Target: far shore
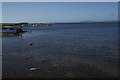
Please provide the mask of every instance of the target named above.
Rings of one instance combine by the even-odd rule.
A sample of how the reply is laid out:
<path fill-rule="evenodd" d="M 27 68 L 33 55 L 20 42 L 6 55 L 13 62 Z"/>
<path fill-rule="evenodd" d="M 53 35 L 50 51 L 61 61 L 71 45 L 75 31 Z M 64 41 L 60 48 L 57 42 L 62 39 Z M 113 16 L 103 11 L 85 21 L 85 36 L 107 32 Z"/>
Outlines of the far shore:
<path fill-rule="evenodd" d="M 112 21 L 98 22 L 94 22 L 90 21 L 92 22 L 89 21 L 87 22 L 66 22 L 52 23 L 27 23 L 26 25 L 26 22 L 22 22 L 23 26 L 49 26 L 55 24 L 82 24 L 95 23 L 120 23 L 120 21 Z M 19 23 L 2 23 L 2 26 L 19 26 Z"/>

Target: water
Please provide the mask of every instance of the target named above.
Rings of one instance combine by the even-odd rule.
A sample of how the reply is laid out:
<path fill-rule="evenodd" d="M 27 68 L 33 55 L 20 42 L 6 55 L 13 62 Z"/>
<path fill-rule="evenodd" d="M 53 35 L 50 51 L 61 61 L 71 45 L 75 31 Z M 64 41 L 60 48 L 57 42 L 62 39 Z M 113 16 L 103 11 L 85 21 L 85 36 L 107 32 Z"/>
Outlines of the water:
<path fill-rule="evenodd" d="M 107 78 L 116 78 L 118 75 L 118 57 L 118 31 L 117 27 L 118 27 L 117 23 L 96 23 L 92 24 L 55 24 L 49 27 L 50 26 L 42 26 L 34 27 L 30 26 L 26 27 L 23 27 L 23 30 L 30 30 L 33 32 L 28 32 L 21 34 L 17 36 L 3 36 L 2 41 L 3 39 L 3 78 L 72 78 L 70 77 L 77 78 Z M 30 71 L 30 67 L 31 69 L 33 67 L 37 69 L 34 71 Z M 28 45 L 29 41 L 33 43 L 33 45 Z M 45 59 L 45 62 L 41 62 L 42 59 Z"/>

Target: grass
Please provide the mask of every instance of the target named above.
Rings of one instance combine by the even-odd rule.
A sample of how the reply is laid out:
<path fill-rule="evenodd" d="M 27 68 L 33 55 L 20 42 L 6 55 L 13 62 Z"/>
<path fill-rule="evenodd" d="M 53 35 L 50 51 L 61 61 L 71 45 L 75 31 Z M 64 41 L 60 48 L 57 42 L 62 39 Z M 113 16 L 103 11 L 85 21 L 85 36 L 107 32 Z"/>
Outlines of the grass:
<path fill-rule="evenodd" d="M 14 23 L 2 23 L 2 26 L 16 26 L 18 24 Z"/>

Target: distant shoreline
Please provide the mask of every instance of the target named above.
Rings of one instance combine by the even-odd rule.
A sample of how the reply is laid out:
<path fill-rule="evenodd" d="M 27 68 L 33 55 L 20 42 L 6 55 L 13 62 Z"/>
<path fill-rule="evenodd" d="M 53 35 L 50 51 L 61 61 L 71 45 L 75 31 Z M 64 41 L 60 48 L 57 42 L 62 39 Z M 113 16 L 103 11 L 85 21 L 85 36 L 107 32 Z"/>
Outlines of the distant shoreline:
<path fill-rule="evenodd" d="M 32 25 L 39 26 L 43 26 L 41 25 L 49 26 L 55 24 L 84 24 L 97 23 L 120 23 L 120 21 L 117 21 L 113 22 L 67 22 L 55 23 L 28 23 L 29 26 L 34 26 Z M 15 26 L 19 24 L 20 23 L 2 23 L 2 26 Z"/>
<path fill-rule="evenodd" d="M 83 21 L 81 22 L 67 22 L 55 23 L 58 24 L 78 24 L 91 23 L 120 23 L 120 21 L 97 21 L 99 22 L 95 21 Z"/>

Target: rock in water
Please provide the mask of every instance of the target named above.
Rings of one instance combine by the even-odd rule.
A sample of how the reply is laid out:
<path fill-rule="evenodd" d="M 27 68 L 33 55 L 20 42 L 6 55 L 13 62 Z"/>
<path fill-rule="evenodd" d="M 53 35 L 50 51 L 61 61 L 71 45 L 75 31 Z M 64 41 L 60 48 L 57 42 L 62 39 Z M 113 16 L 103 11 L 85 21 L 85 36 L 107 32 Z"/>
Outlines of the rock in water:
<path fill-rule="evenodd" d="M 45 62 L 45 59 L 42 59 L 41 62 Z"/>
<path fill-rule="evenodd" d="M 29 59 L 32 57 L 32 56 L 32 54 L 30 55 L 24 58 Z"/>
<path fill-rule="evenodd" d="M 71 73 L 67 73 L 64 75 L 68 78 L 73 78 L 75 76 Z"/>
<path fill-rule="evenodd" d="M 30 68 L 31 71 L 35 71 L 37 69 L 35 68 Z"/>
<path fill-rule="evenodd" d="M 57 66 L 58 65 L 54 65 L 53 68 L 56 68 Z"/>
<path fill-rule="evenodd" d="M 18 33 L 22 33 L 25 32 L 21 29 L 16 29 L 16 32 Z"/>
<path fill-rule="evenodd" d="M 28 45 L 33 45 L 33 43 L 31 42 L 29 42 Z"/>

